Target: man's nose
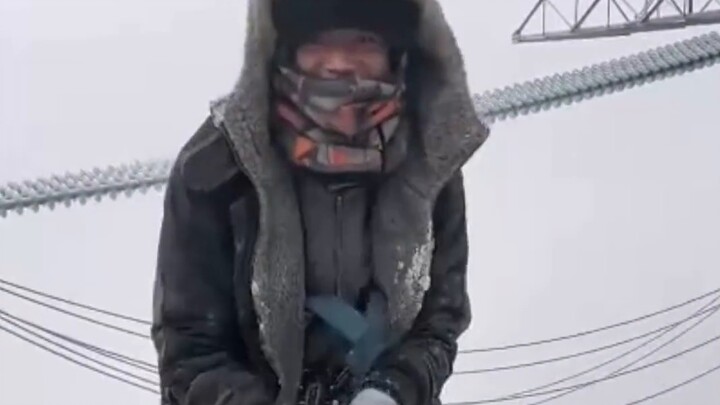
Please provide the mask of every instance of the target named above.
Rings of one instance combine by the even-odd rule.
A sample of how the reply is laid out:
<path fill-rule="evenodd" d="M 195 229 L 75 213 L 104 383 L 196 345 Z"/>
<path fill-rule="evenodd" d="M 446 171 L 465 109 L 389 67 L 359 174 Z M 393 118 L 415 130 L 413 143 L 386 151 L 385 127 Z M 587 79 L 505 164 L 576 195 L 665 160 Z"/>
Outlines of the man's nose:
<path fill-rule="evenodd" d="M 323 66 L 323 75 L 332 79 L 355 75 L 356 67 L 351 58 L 346 52 L 334 50 L 327 53 Z"/>

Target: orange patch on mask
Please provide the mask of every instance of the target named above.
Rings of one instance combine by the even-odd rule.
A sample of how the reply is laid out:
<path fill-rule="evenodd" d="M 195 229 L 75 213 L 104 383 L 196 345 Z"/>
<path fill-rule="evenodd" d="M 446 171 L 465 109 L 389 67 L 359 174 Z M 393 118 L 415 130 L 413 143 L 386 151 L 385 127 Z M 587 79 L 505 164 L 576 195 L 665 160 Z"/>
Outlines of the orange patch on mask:
<path fill-rule="evenodd" d="M 346 136 L 351 137 L 357 133 L 359 129 L 358 122 L 358 107 L 354 105 L 349 105 L 338 108 L 334 113 L 327 115 L 327 122 L 332 129 Z"/>
<path fill-rule="evenodd" d="M 344 165 L 349 163 L 349 160 L 347 155 L 341 151 L 335 150 L 331 150 L 330 153 L 330 158 L 329 160 L 331 165 Z"/>
<path fill-rule="evenodd" d="M 315 149 L 315 143 L 308 139 L 302 136 L 298 136 L 296 140 L 293 151 L 293 159 L 300 161 L 308 157 Z"/>

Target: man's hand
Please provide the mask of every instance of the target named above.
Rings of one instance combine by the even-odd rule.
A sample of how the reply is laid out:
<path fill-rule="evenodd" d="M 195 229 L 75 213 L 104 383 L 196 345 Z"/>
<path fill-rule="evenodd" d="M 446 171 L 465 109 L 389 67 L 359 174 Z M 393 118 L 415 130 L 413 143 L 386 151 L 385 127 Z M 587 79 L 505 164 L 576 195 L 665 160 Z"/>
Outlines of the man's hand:
<path fill-rule="evenodd" d="M 367 388 L 360 391 L 351 402 L 350 405 L 398 405 L 396 401 L 391 397 L 387 394 L 379 390 L 372 388 Z"/>

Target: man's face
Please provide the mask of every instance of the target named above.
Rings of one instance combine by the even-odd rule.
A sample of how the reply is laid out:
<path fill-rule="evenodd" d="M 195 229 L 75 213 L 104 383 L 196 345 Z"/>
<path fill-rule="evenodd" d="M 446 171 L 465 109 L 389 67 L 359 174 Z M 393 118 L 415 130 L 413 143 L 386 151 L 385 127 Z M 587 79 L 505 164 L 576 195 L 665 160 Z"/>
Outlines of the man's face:
<path fill-rule="evenodd" d="M 387 79 L 390 75 L 390 69 L 389 52 L 387 47 L 379 36 L 368 32 L 352 29 L 340 29 L 322 32 L 312 41 L 300 46 L 297 50 L 296 57 L 297 66 L 303 73 L 322 78 L 331 79 L 356 76 L 366 79 Z"/>

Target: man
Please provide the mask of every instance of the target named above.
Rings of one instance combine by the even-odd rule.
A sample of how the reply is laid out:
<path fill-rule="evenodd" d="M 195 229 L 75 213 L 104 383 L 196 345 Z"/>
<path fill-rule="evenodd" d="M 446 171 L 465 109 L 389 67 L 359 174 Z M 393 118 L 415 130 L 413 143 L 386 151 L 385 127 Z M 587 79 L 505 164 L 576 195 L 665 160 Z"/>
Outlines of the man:
<path fill-rule="evenodd" d="M 459 49 L 436 0 L 250 0 L 244 67 L 233 93 L 212 105 L 212 113 L 180 153 L 170 177 L 166 197 L 155 287 L 153 338 L 158 352 L 163 404 L 196 405 L 293 405 L 298 404 L 407 405 L 439 404 L 441 389 L 452 371 L 459 336 L 470 324 L 470 309 L 466 287 L 467 243 L 463 183 L 460 168 L 487 138 L 488 130 L 475 116 Z"/>

